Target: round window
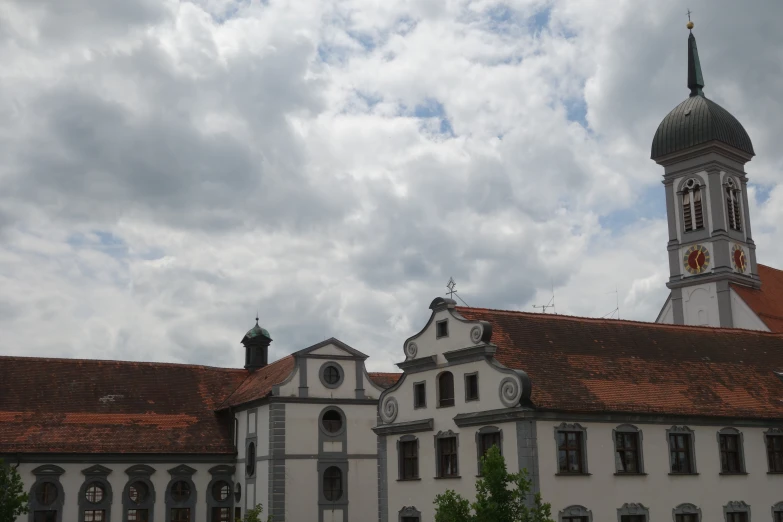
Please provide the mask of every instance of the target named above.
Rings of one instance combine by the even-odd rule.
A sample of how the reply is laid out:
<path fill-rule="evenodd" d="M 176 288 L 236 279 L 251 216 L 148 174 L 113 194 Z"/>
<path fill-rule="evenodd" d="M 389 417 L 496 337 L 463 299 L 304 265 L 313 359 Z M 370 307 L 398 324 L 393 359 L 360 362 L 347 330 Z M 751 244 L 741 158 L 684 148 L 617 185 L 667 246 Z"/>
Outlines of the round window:
<path fill-rule="evenodd" d="M 255 443 L 251 442 L 248 446 L 247 456 L 246 471 L 247 476 L 251 477 L 254 475 L 256 462 L 256 458 Z"/>
<path fill-rule="evenodd" d="M 218 481 L 213 485 L 212 492 L 213 496 L 215 500 L 220 502 L 224 501 L 229 498 L 230 492 L 230 486 L 227 482 L 223 481 Z"/>
<path fill-rule="evenodd" d="M 54 503 L 57 498 L 58 494 L 58 490 L 54 483 L 49 482 L 45 482 L 40 484 L 36 492 L 36 496 L 38 503 L 42 506 L 48 506 Z"/>
<path fill-rule="evenodd" d="M 342 429 L 343 425 L 343 421 L 342 417 L 338 411 L 334 410 L 329 410 L 323 414 L 322 421 L 322 425 L 325 431 L 329 433 L 337 433 Z"/>
<path fill-rule="evenodd" d="M 95 482 L 90 484 L 87 488 L 85 495 L 87 501 L 94 504 L 100 503 L 104 497 L 104 491 L 103 486 Z"/>
<path fill-rule="evenodd" d="M 138 481 L 129 486 L 128 495 L 131 501 L 136 504 L 140 504 L 144 502 L 148 495 L 148 489 L 145 483 Z"/>
<path fill-rule="evenodd" d="M 340 372 L 338 368 L 333 365 L 328 365 L 324 370 L 324 379 L 328 384 L 333 385 L 337 384 L 340 379 Z"/>
<path fill-rule="evenodd" d="M 176 502 L 183 502 L 189 499 L 191 492 L 190 487 L 188 483 L 184 481 L 178 481 L 173 484 L 171 491 L 171 498 Z"/>

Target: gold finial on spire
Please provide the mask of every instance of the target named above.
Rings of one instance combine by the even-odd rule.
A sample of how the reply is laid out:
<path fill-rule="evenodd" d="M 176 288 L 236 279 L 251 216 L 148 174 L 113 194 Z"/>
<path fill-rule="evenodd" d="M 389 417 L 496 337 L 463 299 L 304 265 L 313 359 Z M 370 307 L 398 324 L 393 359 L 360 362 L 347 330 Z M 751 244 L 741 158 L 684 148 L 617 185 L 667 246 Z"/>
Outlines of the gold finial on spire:
<path fill-rule="evenodd" d="M 691 20 L 691 15 L 692 13 L 689 8 L 687 11 L 688 18 L 688 22 L 686 25 L 686 27 L 690 30 L 692 30 L 694 26 L 694 24 Z"/>

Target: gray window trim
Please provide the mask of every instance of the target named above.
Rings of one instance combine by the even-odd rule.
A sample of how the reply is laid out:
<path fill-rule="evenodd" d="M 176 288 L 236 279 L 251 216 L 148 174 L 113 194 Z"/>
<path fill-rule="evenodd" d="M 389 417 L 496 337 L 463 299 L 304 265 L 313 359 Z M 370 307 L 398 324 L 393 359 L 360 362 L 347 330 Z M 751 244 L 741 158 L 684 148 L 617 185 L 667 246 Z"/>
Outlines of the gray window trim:
<path fill-rule="evenodd" d="M 321 365 L 318 374 L 321 382 L 323 386 L 329 389 L 336 389 L 342 384 L 344 380 L 345 374 L 344 370 L 340 364 L 333 360 L 329 360 Z M 328 383 L 325 379 L 324 374 L 327 367 L 332 366 L 336 368 L 339 374 L 339 378 L 337 382 L 333 384 Z"/>
<path fill-rule="evenodd" d="M 110 522 L 111 507 L 113 499 L 113 494 L 111 486 L 108 480 L 108 476 L 112 470 L 100 465 L 95 465 L 81 471 L 85 477 L 78 494 L 78 521 L 84 522 L 85 514 L 85 510 L 103 510 L 105 515 L 105 521 Z M 91 484 L 97 484 L 103 489 L 104 495 L 100 503 L 90 503 L 86 498 L 86 491 Z"/>
<path fill-rule="evenodd" d="M 775 474 L 781 473 L 781 471 L 774 471 L 770 468 L 769 453 L 769 436 L 783 436 L 783 429 L 775 427 L 767 429 L 763 432 L 764 440 L 765 451 L 765 455 L 767 463 L 768 473 Z"/>
<path fill-rule="evenodd" d="M 413 383 L 414 403 L 414 410 L 419 409 L 426 409 L 427 405 L 427 392 L 426 381 L 419 381 Z M 416 388 L 419 384 L 424 387 L 424 401 L 423 405 L 417 406 L 415 400 L 416 402 Z"/>
<path fill-rule="evenodd" d="M 564 517 L 577 517 L 579 516 L 588 518 L 588 522 L 592 522 L 592 512 L 583 506 L 581 505 L 571 505 L 562 510 L 558 514 L 558 521 L 562 522 Z"/>
<path fill-rule="evenodd" d="M 724 521 L 728 522 L 728 513 L 747 513 L 747 522 L 751 522 L 751 509 L 749 505 L 743 501 L 729 501 L 723 508 L 724 517 Z"/>
<path fill-rule="evenodd" d="M 129 476 L 122 494 L 123 514 L 122 518 L 123 522 L 128 522 L 128 511 L 131 509 L 148 510 L 148 522 L 154 522 L 155 489 L 150 477 L 156 470 L 150 466 L 144 465 L 135 465 L 126 469 L 125 473 Z M 137 482 L 142 482 L 148 487 L 148 495 L 144 502 L 137 504 L 132 501 L 129 496 L 129 492 L 130 486 Z"/>
<path fill-rule="evenodd" d="M 479 401 L 480 397 L 478 375 L 478 371 L 475 372 L 465 373 L 463 379 L 465 390 L 465 402 Z M 468 387 L 467 382 L 470 376 L 476 376 L 476 388 L 477 394 L 476 398 L 468 398 Z"/>
<path fill-rule="evenodd" d="M 558 433 L 563 431 L 568 432 L 581 432 L 581 446 L 582 468 L 582 472 L 576 472 L 560 471 L 558 466 L 556 475 L 589 475 L 587 448 L 587 428 L 578 423 L 569 423 L 563 422 L 554 428 L 555 448 L 555 462 L 559 464 L 559 452 Z"/>
<path fill-rule="evenodd" d="M 461 478 L 460 471 L 461 473 L 461 466 L 459 460 L 459 433 L 456 433 L 451 430 L 441 431 L 434 435 L 435 457 L 436 479 L 452 479 Z M 439 448 L 439 443 L 441 439 L 445 439 L 448 438 L 456 438 L 457 458 L 457 475 L 441 476 L 441 462 Z"/>
<path fill-rule="evenodd" d="M 771 511 L 773 522 L 775 519 L 775 514 L 779 512 L 783 512 L 783 501 L 781 501 L 772 506 Z"/>
<path fill-rule="evenodd" d="M 645 475 L 643 445 L 643 431 L 636 426 L 631 424 L 620 424 L 612 432 L 613 445 L 615 460 L 616 475 Z M 620 469 L 617 464 L 617 457 L 616 434 L 619 433 L 636 433 L 638 438 L 637 442 L 638 450 L 638 472 L 625 472 Z"/>
<path fill-rule="evenodd" d="M 642 515 L 645 517 L 645 522 L 649 521 L 649 509 L 640 503 L 625 503 L 622 507 L 617 509 L 617 517 L 618 522 L 622 522 L 622 516 L 637 515 L 635 516 Z"/>
<path fill-rule="evenodd" d="M 672 518 L 673 522 L 676 522 L 676 515 L 694 514 L 697 515 L 697 522 L 701 522 L 702 516 L 701 509 L 693 504 L 689 503 L 684 503 L 679 505 L 672 510 Z"/>
<path fill-rule="evenodd" d="M 244 474 L 246 478 L 255 478 L 257 473 L 258 449 L 257 437 L 246 437 L 245 444 L 245 459 Z M 255 456 L 253 464 L 253 468 L 252 473 L 248 473 L 248 468 L 247 466 L 251 461 L 248 459 L 250 446 L 251 442 L 254 446 L 254 450 Z"/>
<path fill-rule="evenodd" d="M 404 435 L 398 439 L 396 444 L 398 459 L 397 457 L 398 465 L 398 481 L 410 481 L 421 480 L 420 465 L 420 445 L 419 438 L 414 435 L 407 434 L 409 435 Z M 409 478 L 407 479 L 403 478 L 402 470 L 403 456 L 400 447 L 402 442 L 410 442 L 415 440 L 417 449 L 417 476 L 414 478 Z"/>
<path fill-rule="evenodd" d="M 327 460 L 319 460 L 317 465 L 318 475 L 318 481 L 317 485 L 318 491 L 318 495 L 319 511 L 323 512 L 323 508 L 331 509 L 341 506 L 344 508 L 349 504 L 348 475 L 349 465 L 347 459 L 333 461 Z M 337 467 L 341 472 L 342 496 L 337 500 L 333 501 L 326 499 L 323 487 L 323 478 L 326 470 L 332 467 Z"/>
<path fill-rule="evenodd" d="M 346 432 L 347 426 L 347 419 L 343 410 L 336 406 L 328 406 L 321 411 L 318 418 L 318 425 L 320 433 L 328 440 L 333 440 L 338 438 Z M 333 433 L 326 431 L 323 425 L 323 418 L 326 413 L 331 411 L 335 411 L 341 416 L 342 422 L 340 430 Z M 320 447 L 319 452 L 324 451 Z"/>
<path fill-rule="evenodd" d="M 738 445 L 740 472 L 726 472 L 721 468 L 720 475 L 747 475 L 746 470 L 744 454 L 744 434 L 735 428 L 731 427 L 724 427 L 716 433 L 716 438 L 718 445 L 718 458 L 719 466 L 721 466 L 720 435 L 734 435 L 738 436 Z"/>
<path fill-rule="evenodd" d="M 235 467 L 228 465 L 219 465 L 208 469 L 212 477 L 207 487 L 206 495 L 207 503 L 207 522 L 212 522 L 213 508 L 229 508 L 230 512 L 230 517 L 233 517 L 234 499 L 234 489 L 232 477 L 235 472 Z M 229 496 L 223 501 L 219 501 L 213 497 L 213 487 L 220 481 L 227 483 L 229 487 Z"/>
<path fill-rule="evenodd" d="M 190 509 L 190 518 L 191 522 L 196 522 L 199 518 L 196 513 L 197 499 L 197 490 L 191 476 L 196 473 L 196 470 L 186 465 L 182 464 L 168 470 L 171 478 L 166 487 L 165 498 L 166 511 L 165 516 L 166 522 L 171 522 L 171 509 L 184 508 Z M 171 492 L 173 485 L 179 481 L 183 481 L 189 484 L 191 494 L 188 499 L 182 502 L 175 502 L 172 497 Z"/>
<path fill-rule="evenodd" d="M 401 522 L 403 517 L 414 517 L 421 521 L 421 512 L 416 509 L 415 506 L 405 506 L 399 511 L 398 516 L 398 522 Z"/>
<path fill-rule="evenodd" d="M 448 370 L 444 370 L 437 374 L 435 380 L 436 390 L 436 408 L 448 408 L 456 406 L 456 394 L 454 388 L 454 377 L 453 372 Z M 447 373 L 451 375 L 452 379 L 452 392 L 454 403 L 453 405 L 441 406 L 440 387 L 440 379 Z"/>
<path fill-rule="evenodd" d="M 666 430 L 666 438 L 668 451 L 669 469 L 669 475 L 698 475 L 698 469 L 696 460 L 695 443 L 695 435 L 693 430 L 686 426 L 676 426 L 676 425 Z M 691 472 L 689 473 L 673 472 L 671 466 L 671 437 L 672 433 L 677 435 L 684 434 L 690 436 L 690 452 Z"/>
<path fill-rule="evenodd" d="M 436 339 L 445 338 L 449 337 L 449 329 L 448 318 L 442 320 L 436 321 L 435 327 Z M 438 325 L 444 324 L 445 322 L 446 328 L 445 326 L 446 331 L 445 335 L 439 335 L 440 326 Z"/>
<path fill-rule="evenodd" d="M 480 443 L 482 435 L 493 433 L 499 433 L 500 437 L 500 444 L 499 449 L 502 456 L 503 454 L 503 430 L 495 426 L 485 426 L 476 431 L 475 438 L 477 458 L 477 476 L 482 476 L 482 471 L 481 460 L 482 456 Z"/>
<path fill-rule="evenodd" d="M 29 491 L 29 513 L 28 518 L 29 522 L 34 522 L 34 512 L 37 510 L 57 510 L 56 519 L 57 522 L 62 522 L 63 515 L 64 495 L 64 490 L 60 481 L 60 477 L 66 470 L 55 465 L 45 464 L 32 470 L 32 473 L 37 477 Z M 57 490 L 57 498 L 50 506 L 41 506 L 38 502 L 36 494 L 36 490 L 41 484 L 46 482 L 50 482 L 54 484 Z"/>

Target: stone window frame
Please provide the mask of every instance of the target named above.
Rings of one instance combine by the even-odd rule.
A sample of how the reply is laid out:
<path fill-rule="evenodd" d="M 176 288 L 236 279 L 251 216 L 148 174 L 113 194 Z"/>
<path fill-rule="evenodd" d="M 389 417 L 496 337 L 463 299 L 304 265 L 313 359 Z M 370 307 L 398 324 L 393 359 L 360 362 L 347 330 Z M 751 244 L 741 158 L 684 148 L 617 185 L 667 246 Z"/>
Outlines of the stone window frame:
<path fill-rule="evenodd" d="M 724 427 L 716 433 L 716 438 L 718 446 L 718 450 L 719 466 L 721 466 L 720 475 L 747 475 L 744 453 L 744 434 L 736 428 L 730 427 Z M 737 436 L 738 444 L 739 461 L 740 471 L 736 472 L 731 472 L 723 471 L 722 467 L 720 443 L 720 435 L 733 435 Z"/>
<path fill-rule="evenodd" d="M 456 433 L 451 430 L 444 431 L 440 431 L 434 435 L 435 457 L 435 479 L 457 479 L 461 478 L 460 471 L 461 473 L 461 466 L 459 460 L 459 433 Z M 440 440 L 448 438 L 455 438 L 456 464 L 456 475 L 441 476 L 441 467 Z"/>
<path fill-rule="evenodd" d="M 345 509 L 348 505 L 349 498 L 348 479 L 349 464 L 346 458 L 341 460 L 319 460 L 317 464 L 318 479 L 317 483 L 318 493 L 318 500 L 319 510 L 326 508 L 335 508 L 341 506 Z M 323 483 L 324 474 L 327 469 L 332 467 L 337 467 L 341 472 L 341 476 L 342 496 L 338 499 L 333 501 L 326 499 L 324 492 Z"/>
<path fill-rule="evenodd" d="M 731 174 L 727 173 L 722 184 L 722 199 L 724 204 L 726 216 L 726 223 L 730 231 L 739 233 L 743 233 L 744 217 L 744 211 L 741 193 L 741 185 Z M 739 216 L 739 220 L 737 228 L 733 227 L 731 223 L 734 216 L 730 215 L 732 209 L 729 208 L 729 198 L 732 198 L 732 205 L 736 205 L 737 209 L 735 213 Z"/>
<path fill-rule="evenodd" d="M 622 516 L 636 516 L 643 515 L 645 518 L 645 522 L 649 522 L 649 508 L 640 503 L 625 503 L 622 507 L 617 509 L 617 517 L 618 522 L 622 522 Z"/>
<path fill-rule="evenodd" d="M 588 522 L 593 522 L 592 511 L 581 505 L 572 505 L 565 508 L 558 513 L 558 522 L 562 522 L 564 517 L 587 517 Z"/>
<path fill-rule="evenodd" d="M 64 494 L 64 490 L 60 480 L 60 476 L 65 473 L 64 469 L 56 465 L 46 464 L 33 469 L 32 472 L 36 478 L 29 492 L 29 513 L 28 518 L 29 522 L 34 522 L 34 513 L 36 510 L 41 511 L 57 511 L 56 518 L 56 522 L 62 522 L 63 516 Z M 36 493 L 39 486 L 48 482 L 53 483 L 57 491 L 57 497 L 51 505 L 47 506 L 39 505 Z"/>
<path fill-rule="evenodd" d="M 675 425 L 666 430 L 666 437 L 669 461 L 669 475 L 686 475 L 699 475 L 698 471 L 695 448 L 695 432 L 687 426 L 679 426 Z M 671 435 L 684 435 L 682 434 L 690 436 L 689 451 L 689 457 L 691 465 L 691 471 L 686 473 L 680 472 L 673 472 L 671 465 L 671 454 L 672 450 L 671 443 Z"/>
<path fill-rule="evenodd" d="M 415 506 L 404 506 L 398 513 L 398 522 L 402 522 L 403 517 L 409 517 L 418 518 L 419 521 L 421 521 L 421 511 L 417 510 Z"/>
<path fill-rule="evenodd" d="M 578 423 L 570 423 L 562 422 L 561 424 L 554 427 L 555 451 L 555 462 L 557 466 L 556 476 L 585 476 L 590 475 L 588 466 L 587 443 L 587 428 Z M 558 432 L 581 432 L 580 452 L 582 469 L 580 472 L 559 471 L 559 449 Z"/>
<path fill-rule="evenodd" d="M 198 470 L 183 464 L 167 470 L 171 477 L 166 487 L 165 494 L 165 510 L 166 508 L 165 518 L 166 522 L 171 522 L 171 513 L 172 509 L 190 509 L 190 521 L 195 522 L 200 519 L 196 517 L 197 495 L 197 491 L 192 476 Z M 180 502 L 176 502 L 172 497 L 171 492 L 173 485 L 180 481 L 188 483 L 190 490 L 190 495 L 187 500 Z"/>
<path fill-rule="evenodd" d="M 456 396 L 454 388 L 454 377 L 453 372 L 447 370 L 439 372 L 436 376 L 435 380 L 436 388 L 436 408 L 445 408 L 454 407 L 456 404 Z M 452 404 L 448 404 L 444 405 L 441 404 L 441 378 L 447 373 L 451 375 L 451 382 Z"/>
<path fill-rule="evenodd" d="M 677 218 L 680 224 L 680 229 L 684 238 L 686 234 L 702 232 L 702 235 L 710 229 L 709 216 L 708 209 L 710 204 L 708 182 L 698 174 L 692 174 L 682 178 L 679 182 L 676 192 L 679 204 L 679 210 Z M 683 197 L 686 191 L 692 193 L 697 186 L 700 192 L 702 215 L 702 227 L 695 228 L 695 222 L 691 221 L 694 228 L 690 230 L 685 230 L 685 217 Z M 689 188 L 688 184 L 691 181 L 695 182 Z M 693 219 L 695 219 L 695 210 L 693 210 Z M 693 201 L 690 202 L 691 208 L 693 208 Z"/>
<path fill-rule="evenodd" d="M 408 434 L 409 435 L 404 435 L 398 439 L 396 444 L 398 459 L 398 481 L 421 481 L 420 460 L 420 439 L 414 435 Z M 417 462 L 416 467 L 416 477 L 410 478 L 403 478 L 403 455 L 401 451 L 401 443 L 406 442 L 412 442 L 416 441 L 417 454 L 416 458 Z"/>
<path fill-rule="evenodd" d="M 111 507 L 113 500 L 113 492 L 108 477 L 112 470 L 103 466 L 97 464 L 82 470 L 85 478 L 79 490 L 78 497 L 78 518 L 79 522 L 84 522 L 86 510 L 100 510 L 104 511 L 104 522 L 110 522 Z M 88 487 L 94 484 L 98 484 L 103 490 L 103 497 L 101 501 L 96 503 L 92 503 L 87 500 L 86 495 Z"/>
<path fill-rule="evenodd" d="M 245 441 L 245 477 L 249 479 L 255 478 L 257 474 L 257 464 L 258 448 L 257 437 L 247 437 Z M 253 446 L 253 459 L 249 459 L 250 453 L 250 449 L 251 443 Z M 252 461 L 252 472 L 250 472 L 250 467 Z"/>
<path fill-rule="evenodd" d="M 414 410 L 421 409 L 426 409 L 427 405 L 427 392 L 426 381 L 419 381 L 413 383 L 414 406 Z M 424 400 L 423 404 L 419 405 L 416 404 L 416 390 L 419 385 L 424 388 Z"/>
<path fill-rule="evenodd" d="M 725 505 L 723 507 L 724 521 L 728 522 L 728 514 L 733 513 L 746 513 L 746 522 L 751 522 L 751 510 L 750 505 L 743 501 L 730 501 Z"/>
<path fill-rule="evenodd" d="M 499 449 L 502 456 L 503 454 L 503 430 L 495 426 L 484 426 L 476 431 L 475 437 L 477 456 L 477 477 L 482 477 L 482 469 L 481 460 L 482 456 L 481 439 L 482 435 L 494 433 L 499 433 L 500 441 Z"/>
<path fill-rule="evenodd" d="M 335 361 L 330 360 L 323 363 L 320 368 L 318 373 L 320 381 L 325 388 L 330 389 L 335 389 L 342 385 L 344 381 L 345 377 L 345 372 L 343 368 L 340 364 Z M 333 384 L 327 382 L 324 375 L 325 371 L 329 367 L 334 367 L 338 371 L 339 377 L 338 381 Z"/>
<path fill-rule="evenodd" d="M 780 516 L 783 516 L 783 501 L 782 501 L 775 504 L 771 507 L 772 520 L 774 521 L 778 520 L 774 517 L 776 517 L 776 513 L 781 513 L 782 515 Z"/>
<path fill-rule="evenodd" d="M 702 518 L 702 513 L 700 508 L 693 504 L 689 503 L 683 503 L 672 509 L 672 518 L 673 522 L 676 522 L 676 515 L 697 515 L 697 522 L 701 522 Z"/>
<path fill-rule="evenodd" d="M 449 324 L 448 318 L 436 321 L 435 326 L 436 339 L 447 338 L 449 337 Z M 439 325 L 445 325 L 445 334 L 440 335 L 441 326 Z"/>
<path fill-rule="evenodd" d="M 207 522 L 213 522 L 212 515 L 213 509 L 218 507 L 229 509 L 229 518 L 231 518 L 234 505 L 234 488 L 232 478 L 235 472 L 235 466 L 225 465 L 216 465 L 208 470 L 212 477 L 207 487 L 206 495 L 207 503 Z M 219 501 L 213 497 L 213 488 L 217 483 L 222 481 L 229 485 L 229 494 L 225 500 Z"/>
<path fill-rule="evenodd" d="M 632 424 L 621 424 L 612 430 L 613 448 L 613 454 L 615 457 L 615 475 L 622 476 L 646 475 L 644 463 L 643 442 L 643 430 Z M 616 455 L 617 451 L 616 446 L 616 433 L 637 433 L 637 448 L 638 470 L 637 472 L 625 472 L 618 469 Z"/>
<path fill-rule="evenodd" d="M 341 408 L 331 405 L 326 407 L 319 413 L 318 420 L 318 425 L 320 433 L 328 440 L 334 440 L 344 438 L 347 428 L 347 418 L 345 413 Z M 331 411 L 334 411 L 338 413 L 342 420 L 341 429 L 335 432 L 330 432 L 325 429 L 323 425 L 323 418 L 326 413 Z"/>
<path fill-rule="evenodd" d="M 770 465 L 770 437 L 778 436 L 783 437 L 783 429 L 776 427 L 771 428 L 763 432 L 767 465 L 768 469 L 767 474 L 779 474 L 783 473 L 783 470 L 777 471 L 773 471 Z"/>
<path fill-rule="evenodd" d="M 472 402 L 480 400 L 479 381 L 479 373 L 480 372 L 476 371 L 463 374 L 463 382 L 465 389 L 465 402 Z M 468 384 L 468 377 L 475 376 L 476 380 L 476 398 L 468 398 L 468 392 L 469 389 Z"/>
<path fill-rule="evenodd" d="M 147 510 L 148 514 L 148 522 L 154 522 L 155 490 L 154 486 L 151 480 L 151 476 L 156 470 L 148 465 L 134 465 L 126 469 L 125 473 L 129 476 L 122 494 L 123 514 L 122 518 L 123 522 L 128 522 L 128 513 L 129 509 Z M 144 502 L 137 504 L 131 500 L 129 494 L 130 486 L 137 482 L 142 482 L 148 489 L 148 495 Z"/>

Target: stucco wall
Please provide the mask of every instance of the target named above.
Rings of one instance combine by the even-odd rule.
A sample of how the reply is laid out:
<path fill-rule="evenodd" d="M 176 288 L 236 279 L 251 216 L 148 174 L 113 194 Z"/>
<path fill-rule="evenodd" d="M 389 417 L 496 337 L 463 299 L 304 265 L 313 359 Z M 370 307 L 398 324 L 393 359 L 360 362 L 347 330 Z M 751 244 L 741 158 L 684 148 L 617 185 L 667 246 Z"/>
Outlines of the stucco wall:
<path fill-rule="evenodd" d="M 690 325 L 720 327 L 717 293 L 716 283 L 707 283 L 695 286 L 682 288 L 683 300 L 683 307 L 685 324 Z"/>
<path fill-rule="evenodd" d="M 666 431 L 672 425 L 636 424 L 643 432 L 643 447 L 645 476 L 616 476 L 612 430 L 618 425 L 605 423 L 579 423 L 587 429 L 588 476 L 557 476 L 556 448 L 554 431 L 559 422 L 539 421 L 537 425 L 541 492 L 545 501 L 551 503 L 553 516 L 569 505 L 582 505 L 593 511 L 593 521 L 617 521 L 617 509 L 625 503 L 641 503 L 650 509 L 650 520 L 664 522 L 672 520 L 672 509 L 682 503 L 691 503 L 701 508 L 703 521 L 723 521 L 723 506 L 729 501 L 740 500 L 750 504 L 752 511 L 752 520 L 757 522 L 771 520 L 770 507 L 783 499 L 783 475 L 768 475 L 763 428 L 739 428 L 743 434 L 747 475 L 719 476 L 720 466 L 717 432 L 722 426 L 706 426 L 688 425 L 695 432 L 695 450 L 698 475 L 678 476 L 669 475 L 669 454 Z"/>
<path fill-rule="evenodd" d="M 734 327 L 752 330 L 769 331 L 769 329 L 759 318 L 735 291 L 730 289 L 733 323 Z"/>

